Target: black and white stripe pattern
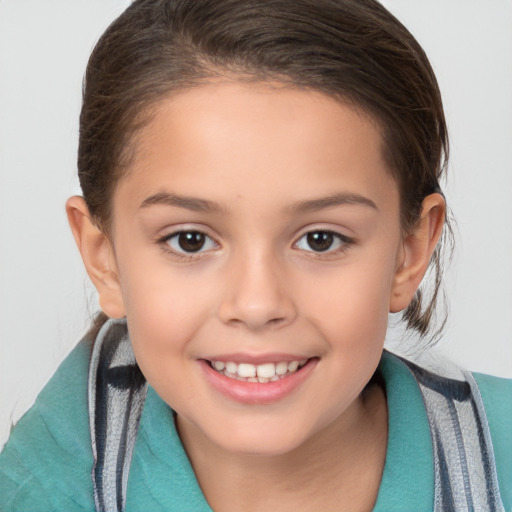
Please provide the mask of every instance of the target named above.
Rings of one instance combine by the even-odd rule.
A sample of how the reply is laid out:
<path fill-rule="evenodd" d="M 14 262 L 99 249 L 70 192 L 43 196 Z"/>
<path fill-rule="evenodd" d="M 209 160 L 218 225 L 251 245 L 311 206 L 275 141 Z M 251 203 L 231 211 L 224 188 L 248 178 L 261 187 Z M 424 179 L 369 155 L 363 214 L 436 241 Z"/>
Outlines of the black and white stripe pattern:
<path fill-rule="evenodd" d="M 405 361 L 418 383 L 426 409 L 432 437 L 435 477 L 434 512 L 505 512 L 500 496 L 491 438 L 482 399 L 476 383 L 471 373 L 462 370 L 463 380 L 458 380 L 442 377 L 432 373 L 409 362 Z"/>
<path fill-rule="evenodd" d="M 147 385 L 145 379 L 136 363 L 132 350 L 125 320 L 110 320 L 101 328 L 94 345 L 89 370 L 89 413 L 92 448 L 94 459 L 92 475 L 96 508 L 97 512 L 120 512 L 124 510 L 126 497 L 129 469 L 147 390 Z"/>

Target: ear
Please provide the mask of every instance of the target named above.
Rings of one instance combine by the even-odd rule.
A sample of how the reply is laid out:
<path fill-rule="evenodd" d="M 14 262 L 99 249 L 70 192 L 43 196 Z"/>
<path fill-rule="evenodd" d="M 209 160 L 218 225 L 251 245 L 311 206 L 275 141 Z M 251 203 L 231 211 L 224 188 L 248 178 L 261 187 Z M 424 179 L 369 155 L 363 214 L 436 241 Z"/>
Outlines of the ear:
<path fill-rule="evenodd" d="M 105 314 L 112 318 L 120 318 L 125 316 L 125 310 L 118 273 L 116 266 L 113 248 L 109 239 L 92 220 L 86 204 L 83 198 L 78 196 L 73 196 L 66 202 L 66 211 L 70 226 L 88 274 L 98 292 L 100 307 Z"/>
<path fill-rule="evenodd" d="M 390 312 L 398 312 L 406 308 L 410 303 L 426 272 L 433 252 L 442 233 L 446 212 L 446 205 L 443 195 L 436 193 L 428 196 L 423 200 L 421 216 L 412 232 L 405 236 L 398 259 L 396 272 L 394 277 L 390 301 Z"/>

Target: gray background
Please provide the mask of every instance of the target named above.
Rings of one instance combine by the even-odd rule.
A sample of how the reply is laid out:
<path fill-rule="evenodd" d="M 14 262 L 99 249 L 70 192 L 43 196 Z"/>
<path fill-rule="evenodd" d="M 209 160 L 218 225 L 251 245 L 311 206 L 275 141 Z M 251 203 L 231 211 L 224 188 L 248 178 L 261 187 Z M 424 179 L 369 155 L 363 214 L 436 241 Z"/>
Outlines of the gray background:
<path fill-rule="evenodd" d="M 0 446 L 5 441 L 10 423 L 20 417 L 84 331 L 97 304 L 87 279 L 65 219 L 64 206 L 67 196 L 79 192 L 75 170 L 81 79 L 92 46 L 109 22 L 129 4 L 128 0 L 0 0 Z M 458 249 L 447 280 L 451 304 L 450 324 L 439 349 L 457 362 L 471 369 L 512 378 L 512 71 L 512 2 L 508 0 L 431 0 L 427 1 L 389 0 L 383 3 L 410 29 L 424 47 L 436 71 L 443 94 L 451 134 L 452 154 L 449 181 L 445 191 L 458 223 Z"/>

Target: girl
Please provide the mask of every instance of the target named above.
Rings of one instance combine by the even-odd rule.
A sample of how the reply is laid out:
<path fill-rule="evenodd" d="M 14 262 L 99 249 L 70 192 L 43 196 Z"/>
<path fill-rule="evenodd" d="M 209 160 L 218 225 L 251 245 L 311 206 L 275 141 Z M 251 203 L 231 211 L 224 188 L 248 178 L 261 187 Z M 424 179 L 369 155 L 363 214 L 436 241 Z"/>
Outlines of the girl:
<path fill-rule="evenodd" d="M 103 34 L 88 63 L 80 123 L 79 174 L 83 195 L 67 201 L 68 218 L 87 270 L 98 291 L 103 313 L 41 394 L 34 408 L 21 420 L 0 458 L 0 504 L 5 510 L 266 510 L 508 510 L 512 505 L 512 441 L 507 428 L 512 418 L 510 382 L 471 374 L 435 375 L 382 350 L 389 312 L 404 311 L 404 322 L 428 339 L 440 278 L 439 242 L 447 211 L 439 186 L 447 150 L 446 127 L 437 83 L 423 51 L 403 26 L 375 1 L 138 0 Z M 432 298 L 426 301 L 416 291 L 430 263 L 435 271 Z"/>

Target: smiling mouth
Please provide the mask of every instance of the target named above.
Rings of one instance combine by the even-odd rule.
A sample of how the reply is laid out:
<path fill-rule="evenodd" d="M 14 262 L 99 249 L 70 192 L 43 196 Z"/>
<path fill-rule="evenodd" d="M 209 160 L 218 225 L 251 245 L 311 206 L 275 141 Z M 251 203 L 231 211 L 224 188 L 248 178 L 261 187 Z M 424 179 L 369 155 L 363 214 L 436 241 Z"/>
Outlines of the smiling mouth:
<path fill-rule="evenodd" d="M 247 363 L 237 363 L 230 361 L 207 361 L 210 367 L 218 373 L 234 380 L 253 383 L 263 383 L 276 382 L 293 374 L 299 371 L 308 363 L 309 359 L 292 361 L 283 361 L 275 363 L 266 363 L 258 365 Z"/>

